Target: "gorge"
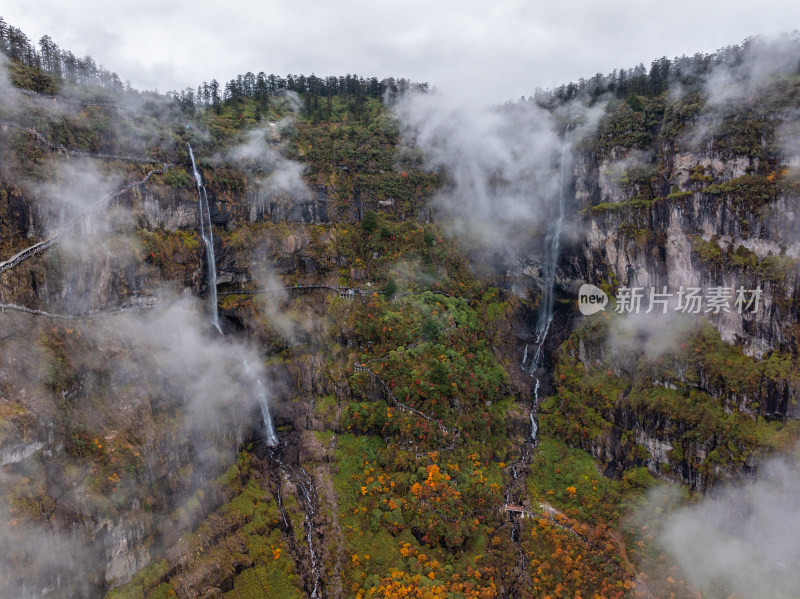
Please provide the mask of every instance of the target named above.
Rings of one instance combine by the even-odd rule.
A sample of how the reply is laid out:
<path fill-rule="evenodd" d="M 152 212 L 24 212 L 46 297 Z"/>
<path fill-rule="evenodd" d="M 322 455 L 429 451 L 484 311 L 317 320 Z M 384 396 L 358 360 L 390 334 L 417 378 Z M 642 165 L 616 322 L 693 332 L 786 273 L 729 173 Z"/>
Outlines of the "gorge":
<path fill-rule="evenodd" d="M 800 44 L 751 41 L 715 55 L 660 63 L 649 73 L 602 76 L 501 106 L 470 106 L 411 82 L 318 78 L 301 88 L 292 77 L 270 93 L 232 89 L 219 103 L 76 83 L 27 62 L 2 41 L 0 126 L 0 597 L 575 597 L 721 597 L 786 596 L 798 574 L 773 563 L 769 580 L 754 586 L 724 568 L 724 536 L 703 535 L 718 563 L 697 569 L 682 556 L 708 504 L 745 548 L 730 564 L 763 563 L 747 552 L 757 521 L 734 526 L 737 512 L 769 518 L 770 539 L 794 556 L 791 529 L 771 520 L 793 522 L 790 501 L 775 491 L 792 471 L 798 436 L 800 301 L 800 146 L 797 142 Z M 666 310 L 624 314 L 620 293 L 632 288 L 673 293 Z M 589 282 L 612 298 L 606 309 L 585 317 L 577 309 L 578 288 Z M 741 66 L 778 52 L 798 58 L 766 76 Z M 680 310 L 675 293 L 691 286 L 707 300 L 696 315 Z M 730 289 L 725 310 L 706 310 L 712 287 Z M 737 289 L 760 290 L 758 302 L 738 311 L 734 302 Z M 769 516 L 752 503 L 730 491 L 741 485 L 770 506 Z"/>

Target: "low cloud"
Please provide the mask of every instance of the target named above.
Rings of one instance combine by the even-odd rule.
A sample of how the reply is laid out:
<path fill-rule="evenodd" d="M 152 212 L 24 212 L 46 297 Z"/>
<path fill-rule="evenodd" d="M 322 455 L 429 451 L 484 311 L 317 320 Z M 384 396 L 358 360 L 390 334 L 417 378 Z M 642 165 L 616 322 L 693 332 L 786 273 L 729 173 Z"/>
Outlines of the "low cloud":
<path fill-rule="evenodd" d="M 796 169 L 800 169 L 800 108 L 792 108 L 781 115 L 782 122 L 778 127 L 775 135 L 777 144 L 780 149 L 790 168 Z"/>
<path fill-rule="evenodd" d="M 278 123 L 272 123 L 264 127 L 249 131 L 244 142 L 234 147 L 226 153 L 222 160 L 232 163 L 255 176 L 257 188 L 269 198 L 288 198 L 294 200 L 305 200 L 312 196 L 302 177 L 306 167 L 300 163 L 286 158 L 280 155 L 278 142 L 282 133 L 293 124 L 285 119 Z"/>
<path fill-rule="evenodd" d="M 284 89 L 280 89 L 277 93 L 277 97 L 284 100 L 290 109 L 294 112 L 298 114 L 302 112 L 303 105 L 298 93 L 292 90 Z"/>
<path fill-rule="evenodd" d="M 486 106 L 457 101 L 442 93 L 425 94 L 409 94 L 394 107 L 406 141 L 422 150 L 426 168 L 445 174 L 444 188 L 432 199 L 434 211 L 452 222 L 451 231 L 467 243 L 513 252 L 527 245 L 530 239 L 543 232 L 547 222 L 555 217 L 559 195 L 572 178 L 571 173 L 560 173 L 562 165 L 569 170 L 575 144 L 595 126 L 602 109 L 600 105 L 592 109 L 570 104 L 554 114 L 529 101 L 501 106 Z M 563 134 L 568 122 L 571 128 L 568 134 Z"/>
<path fill-rule="evenodd" d="M 643 355 L 652 360 L 660 357 L 665 354 L 674 352 L 694 333 L 698 330 L 700 317 L 694 317 L 670 310 L 665 314 L 660 311 L 660 307 L 650 314 L 644 313 L 644 307 L 648 301 L 646 297 L 642 303 L 643 309 L 642 313 L 627 314 L 621 318 L 613 318 L 607 341 L 608 350 L 612 352 L 631 352 L 637 360 L 639 355 Z"/>
<path fill-rule="evenodd" d="M 51 181 L 36 186 L 35 193 L 41 204 L 40 210 L 45 214 L 45 225 L 50 233 L 55 232 L 85 210 L 119 188 L 119 178 L 107 172 L 101 172 L 94 161 L 90 159 L 78 159 L 59 163 Z M 91 215 L 97 224 L 105 218 L 106 206 Z"/>
<path fill-rule="evenodd" d="M 19 99 L 19 94 L 11 82 L 9 75 L 9 62 L 7 57 L 2 53 L 0 53 L 0 96 L 2 96 L 2 102 L 0 102 L 0 115 L 5 114 L 15 107 Z"/>
<path fill-rule="evenodd" d="M 665 519 L 658 540 L 679 565 L 688 580 L 706 597 L 737 597 L 741 599 L 790 599 L 796 597 L 800 582 L 800 519 L 796 516 L 800 510 L 800 465 L 789 457 L 770 461 L 761 467 L 755 480 L 726 488 L 714 497 L 706 497 L 699 504 L 677 510 Z"/>
<path fill-rule="evenodd" d="M 708 105 L 717 106 L 745 100 L 755 99 L 763 87 L 778 77 L 796 74 L 800 69 L 800 36 L 796 34 L 784 35 L 773 39 L 751 38 L 744 43 L 738 59 L 712 69 L 704 83 L 704 90 L 708 97 Z"/>
<path fill-rule="evenodd" d="M 263 292 L 256 295 L 256 300 L 263 313 L 266 317 L 270 327 L 274 330 L 287 342 L 291 343 L 295 336 L 298 324 L 285 310 L 289 295 L 285 288 L 285 284 L 265 262 L 258 262 L 251 265 L 251 275 L 258 289 Z"/>
<path fill-rule="evenodd" d="M 702 75 L 701 90 L 706 99 L 703 109 L 694 119 L 692 126 L 683 136 L 683 143 L 689 148 L 697 148 L 718 134 L 724 118 L 734 111 L 741 111 L 753 106 L 763 105 L 765 91 L 776 81 L 800 73 L 800 35 L 796 32 L 772 38 L 756 37 L 748 39 L 740 46 L 733 46 L 723 56 L 725 63 L 712 66 L 708 72 Z M 676 85 L 672 91 L 683 91 Z"/>
<path fill-rule="evenodd" d="M 122 314 L 75 324 L 67 332 L 75 342 L 70 360 L 76 378 L 59 397 L 38 397 L 42 381 L 23 381 L 15 389 L 25 404 L 50 401 L 35 407 L 41 429 L 47 427 L 47 419 L 60 417 L 56 402 L 64 402 L 80 412 L 55 426 L 82 426 L 88 436 L 119 435 L 120 448 L 132 443 L 141 453 L 150 474 L 181 458 L 162 454 L 165 448 L 190 452 L 191 466 L 179 480 L 171 480 L 173 497 L 178 505 L 202 482 L 215 478 L 231 463 L 245 437 L 265 434 L 258 396 L 265 391 L 270 400 L 274 399 L 259 352 L 243 341 L 220 336 L 191 301 L 181 300 L 151 312 Z M 137 481 L 135 491 L 125 498 L 124 508 L 113 508 L 108 498 L 96 489 L 98 462 L 63 457 L 64 446 L 46 447 L 35 457 L 0 472 L 0 482 L 8 493 L 0 497 L 0 597 L 26 597 L 47 587 L 67 596 L 89 596 L 96 592 L 94 576 L 104 574 L 103 548 L 110 552 L 113 539 L 99 541 L 103 527 L 121 525 L 125 512 L 134 512 L 141 498 L 158 494 L 148 486 L 162 483 Z M 0 345 L 0 375 L 13 361 L 14 339 Z M 27 331 L 41 323 L 26 315 L 8 314 L 4 319 L 28 324 Z M 42 477 L 43 469 L 70 463 L 71 470 Z M 37 368 L 46 371 L 49 350 L 44 343 Z M 36 521 L 37 509 L 48 515 L 45 521 Z M 121 471 L 122 485 L 132 484 Z"/>
<path fill-rule="evenodd" d="M 253 389 L 255 383 L 254 376 L 263 379 L 265 375 L 258 354 L 242 341 L 216 334 L 205 318 L 204 312 L 196 310 L 191 302 L 177 301 L 165 308 L 139 315 L 115 317 L 98 329 L 96 339 L 98 346 L 114 339 L 125 346 L 133 348 L 137 358 L 152 375 L 159 388 L 175 390 L 185 403 L 187 417 L 183 426 L 188 430 L 201 430 L 209 427 L 218 428 L 221 423 L 233 424 L 256 405 Z M 119 382 L 123 384 L 127 380 L 124 376 Z"/>

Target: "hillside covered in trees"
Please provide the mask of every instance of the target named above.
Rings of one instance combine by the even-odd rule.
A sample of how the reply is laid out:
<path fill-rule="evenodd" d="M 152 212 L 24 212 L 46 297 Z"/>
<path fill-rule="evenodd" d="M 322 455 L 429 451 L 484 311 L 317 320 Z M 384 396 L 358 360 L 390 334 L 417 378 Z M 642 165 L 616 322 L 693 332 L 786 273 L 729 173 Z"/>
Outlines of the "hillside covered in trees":
<path fill-rule="evenodd" d="M 45 36 L 37 45 L 0 18 L 0 199 L 0 473 L 0 597 L 531 597 L 790 597 L 792 576 L 765 544 L 792 548 L 774 522 L 793 512 L 767 487 L 748 487 L 773 515 L 726 495 L 725 484 L 769 484 L 792 491 L 793 465 L 761 467 L 771 455 L 792 456 L 798 439 L 800 309 L 797 108 L 800 104 L 800 41 L 793 35 L 771 45 L 755 39 L 710 55 L 661 60 L 536 93 L 531 98 L 465 115 L 422 85 L 403 79 L 248 74 L 168 94 L 135 90 L 88 57 L 78 58 Z M 761 300 L 752 312 L 678 314 L 678 319 L 637 321 L 615 308 L 622 289 L 676 286 L 759 288 Z M 575 299 L 586 282 L 610 296 L 608 310 L 582 317 Z M 761 573 L 716 552 L 732 538 Z M 719 545 L 700 511 L 705 504 L 727 528 Z M 763 541 L 750 534 L 762 520 L 770 525 Z M 685 556 L 706 568 L 698 578 Z"/>

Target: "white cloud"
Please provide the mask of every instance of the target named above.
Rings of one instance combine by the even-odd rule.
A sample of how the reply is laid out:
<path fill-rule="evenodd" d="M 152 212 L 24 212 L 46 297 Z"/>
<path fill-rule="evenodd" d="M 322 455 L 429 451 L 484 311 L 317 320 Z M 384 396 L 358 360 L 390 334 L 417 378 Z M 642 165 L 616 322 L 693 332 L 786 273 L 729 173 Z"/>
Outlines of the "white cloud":
<path fill-rule="evenodd" d="M 560 192 L 567 190 L 561 177 L 569 171 L 573 146 L 589 131 L 593 130 L 602 109 L 600 104 L 591 110 L 577 103 L 564 107 L 563 114 L 554 115 L 531 102 L 495 107 L 485 107 L 453 93 L 410 94 L 394 107 L 407 143 L 412 143 L 422 150 L 428 168 L 445 172 L 445 184 L 432 200 L 433 207 L 447 217 L 452 231 L 464 241 L 465 247 L 478 248 L 488 247 L 513 256 L 516 250 L 529 248 L 531 239 L 543 234 L 548 219 L 557 213 Z M 565 136 L 560 133 L 559 117 L 582 123 Z"/>
<path fill-rule="evenodd" d="M 697 505 L 681 509 L 667 518 L 659 539 L 681 567 L 690 582 L 707 597 L 727 596 L 730 592 L 743 599 L 786 599 L 797 596 L 797 590 L 800 585 L 800 571 L 797 567 L 800 557 L 800 520 L 797 516 L 800 505 L 800 481 L 797 463 L 776 459 L 763 466 L 757 480 L 726 489 L 717 496 L 707 498 Z"/>
<path fill-rule="evenodd" d="M 35 39 L 49 33 L 58 44 L 80 55 L 89 53 L 100 63 L 140 88 L 179 89 L 213 78 L 223 81 L 248 70 L 287 73 L 343 74 L 349 72 L 372 76 L 404 76 L 487 101 L 501 101 L 531 94 L 537 86 L 554 86 L 580 77 L 653 60 L 659 57 L 708 52 L 756 34 L 774 34 L 785 31 L 787 24 L 800 22 L 800 4 L 786 0 L 771 0 L 760 4 L 714 0 L 700 4 L 682 0 L 666 5 L 654 1 L 614 0 L 601 3 L 577 0 L 559 3 L 534 3 L 512 0 L 491 3 L 413 0 L 394 4 L 350 0 L 334 3 L 310 0 L 287 3 L 228 2 L 223 8 L 218 3 L 177 1 L 170 3 L 146 1 L 125 6 L 94 0 L 5 0 L 2 17 Z"/>

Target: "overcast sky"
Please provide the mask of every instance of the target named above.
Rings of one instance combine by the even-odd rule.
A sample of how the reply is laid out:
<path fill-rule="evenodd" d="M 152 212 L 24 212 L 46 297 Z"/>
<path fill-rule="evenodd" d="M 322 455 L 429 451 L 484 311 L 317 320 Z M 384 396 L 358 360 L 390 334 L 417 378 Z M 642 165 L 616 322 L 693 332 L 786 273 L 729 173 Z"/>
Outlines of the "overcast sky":
<path fill-rule="evenodd" d="M 773 35 L 800 27 L 800 3 L 795 0 L 671 0 L 407 0 L 396 2 L 357 0 L 229 1 L 143 0 L 125 3 L 106 0 L 3 0 L 0 16 L 35 40 L 48 33 L 59 45 L 81 56 L 86 54 L 139 89 L 177 90 L 216 78 L 222 82 L 247 71 L 283 74 L 346 74 L 405 77 L 429 83 L 452 94 L 469 94 L 482 100 L 501 101 L 531 94 L 538 87 L 547 87 L 665 56 L 708 52 L 757 34 Z"/>

